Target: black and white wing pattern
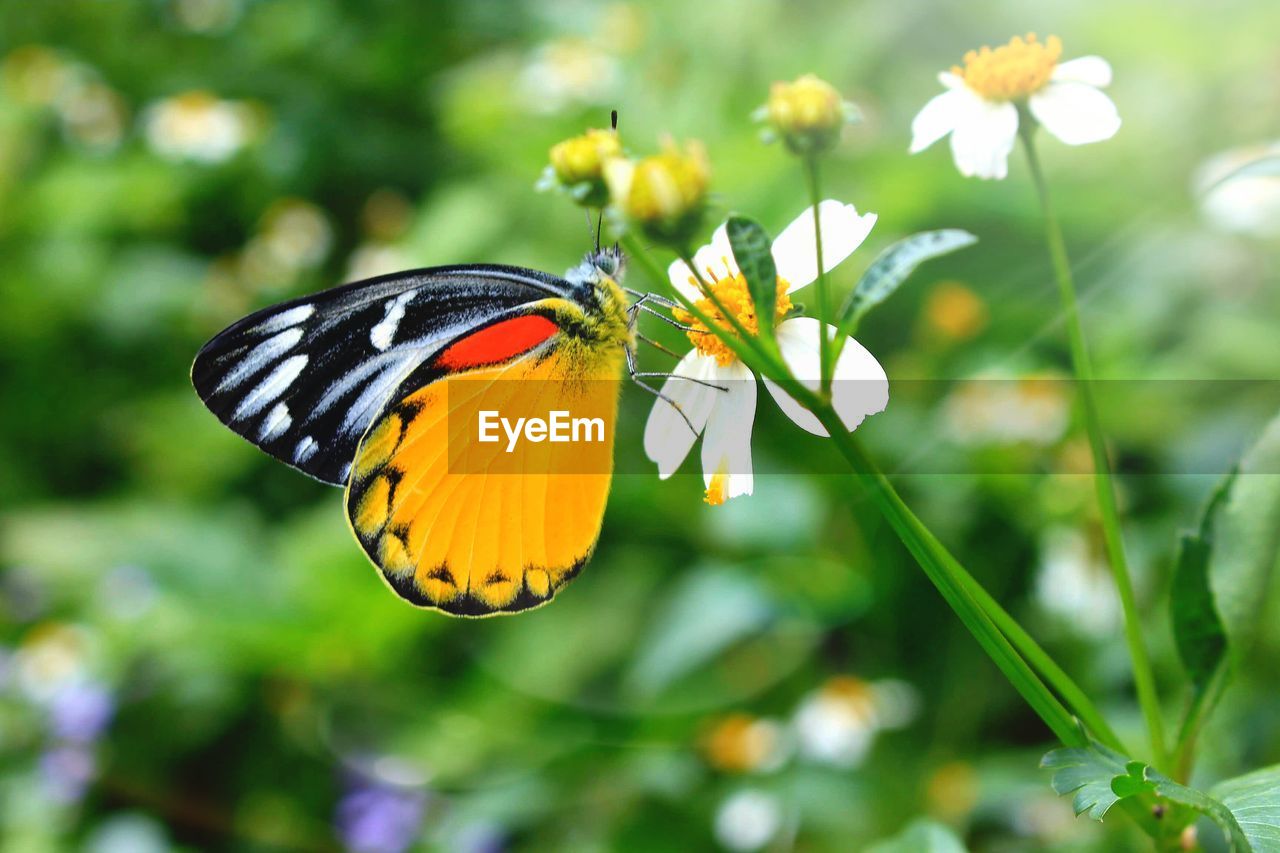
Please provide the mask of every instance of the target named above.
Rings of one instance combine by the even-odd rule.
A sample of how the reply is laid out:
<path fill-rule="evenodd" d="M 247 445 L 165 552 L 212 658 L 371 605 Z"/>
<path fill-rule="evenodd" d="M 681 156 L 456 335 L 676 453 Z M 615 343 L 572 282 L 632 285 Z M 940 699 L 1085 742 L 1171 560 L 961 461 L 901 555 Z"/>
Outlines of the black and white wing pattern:
<path fill-rule="evenodd" d="M 258 311 L 223 330 L 201 349 L 192 367 L 192 381 L 203 402 L 224 424 L 274 457 L 323 482 L 344 486 L 358 444 L 371 420 L 401 381 L 424 361 L 458 337 L 511 314 L 531 302 L 568 295 L 571 286 L 563 279 L 530 269 L 493 265 L 467 265 L 413 270 L 353 283 Z"/>

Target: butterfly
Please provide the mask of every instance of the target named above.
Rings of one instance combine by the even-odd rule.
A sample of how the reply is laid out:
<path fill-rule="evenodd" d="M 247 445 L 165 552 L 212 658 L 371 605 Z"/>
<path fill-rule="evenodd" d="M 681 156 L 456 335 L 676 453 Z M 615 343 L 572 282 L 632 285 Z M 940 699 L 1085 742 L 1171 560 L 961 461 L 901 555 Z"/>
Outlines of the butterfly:
<path fill-rule="evenodd" d="M 612 474 L 612 445 L 621 369 L 651 392 L 636 366 L 637 312 L 658 313 L 647 302 L 672 305 L 662 297 L 623 289 L 624 256 L 617 248 L 597 247 L 563 277 L 509 265 L 460 265 L 411 270 L 352 283 L 257 311 L 221 331 L 199 351 L 190 374 L 197 394 L 222 423 L 272 456 L 324 483 L 345 487 L 345 512 L 357 542 L 393 591 L 413 605 L 461 616 L 482 616 L 539 607 L 578 574 L 593 552 L 600 531 Z M 474 426 L 483 413 L 507 409 L 520 413 L 588 410 L 602 422 L 602 440 L 591 444 L 525 441 L 514 453 L 504 441 L 482 445 Z"/>

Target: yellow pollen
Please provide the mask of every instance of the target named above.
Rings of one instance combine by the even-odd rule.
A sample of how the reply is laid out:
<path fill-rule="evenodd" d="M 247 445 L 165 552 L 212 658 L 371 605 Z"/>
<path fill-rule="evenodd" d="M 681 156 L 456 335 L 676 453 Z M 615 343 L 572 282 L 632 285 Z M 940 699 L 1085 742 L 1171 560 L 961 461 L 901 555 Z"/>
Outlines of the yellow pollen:
<path fill-rule="evenodd" d="M 722 470 L 714 474 L 709 485 L 705 491 L 704 502 L 712 506 L 718 506 L 723 504 L 727 497 L 727 473 Z"/>
<path fill-rule="evenodd" d="M 745 278 L 741 273 L 718 279 L 709 268 L 704 277 L 709 283 L 712 291 L 726 309 L 750 334 L 757 334 L 759 329 L 754 304 Z M 714 357 L 720 366 L 729 366 L 738 357 L 726 344 L 690 313 L 678 308 L 672 312 L 678 321 L 693 328 L 686 333 L 698 352 Z M 784 279 L 778 277 L 775 310 L 775 322 L 785 316 L 792 306 L 788 291 L 791 285 Z M 732 328 L 708 297 L 704 297 L 694 304 L 711 319 L 718 328 L 732 335 Z M 697 289 L 698 281 L 690 276 L 690 283 Z"/>
<path fill-rule="evenodd" d="M 1049 36 L 1045 42 L 1038 42 L 1035 33 L 1030 33 L 1025 38 L 1015 37 L 1007 44 L 994 49 L 985 46 L 977 51 L 969 51 L 964 57 L 964 67 L 954 66 L 951 72 L 962 78 L 969 88 L 988 100 L 995 101 L 1010 101 L 1023 99 L 1038 91 L 1048 83 L 1062 52 L 1061 40 L 1056 36 Z"/>

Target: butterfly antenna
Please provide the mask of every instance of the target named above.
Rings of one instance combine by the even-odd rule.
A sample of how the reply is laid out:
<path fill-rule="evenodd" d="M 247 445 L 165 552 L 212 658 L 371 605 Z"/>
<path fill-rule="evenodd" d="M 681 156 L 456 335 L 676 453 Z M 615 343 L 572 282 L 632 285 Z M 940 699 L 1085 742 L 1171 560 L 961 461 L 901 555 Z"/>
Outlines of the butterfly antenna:
<path fill-rule="evenodd" d="M 599 209 L 595 230 L 595 252 L 599 255 L 601 248 L 601 242 L 603 218 L 604 209 L 603 206 Z M 610 119 L 611 129 L 616 132 L 618 124 L 618 113 L 616 109 L 612 109 Z M 615 241 L 614 250 L 616 255 L 618 246 Z"/>

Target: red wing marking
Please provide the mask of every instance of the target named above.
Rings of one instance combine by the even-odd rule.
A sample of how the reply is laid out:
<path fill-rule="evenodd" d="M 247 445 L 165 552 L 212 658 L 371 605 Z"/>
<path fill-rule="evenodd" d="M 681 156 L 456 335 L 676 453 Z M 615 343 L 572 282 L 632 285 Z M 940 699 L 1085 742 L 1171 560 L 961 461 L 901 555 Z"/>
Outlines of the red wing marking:
<path fill-rule="evenodd" d="M 532 349 L 559 331 L 559 327 L 551 320 L 541 315 L 531 314 L 502 321 L 486 327 L 455 342 L 439 353 L 435 361 L 436 365 L 449 370 L 456 371 L 503 363 Z"/>

